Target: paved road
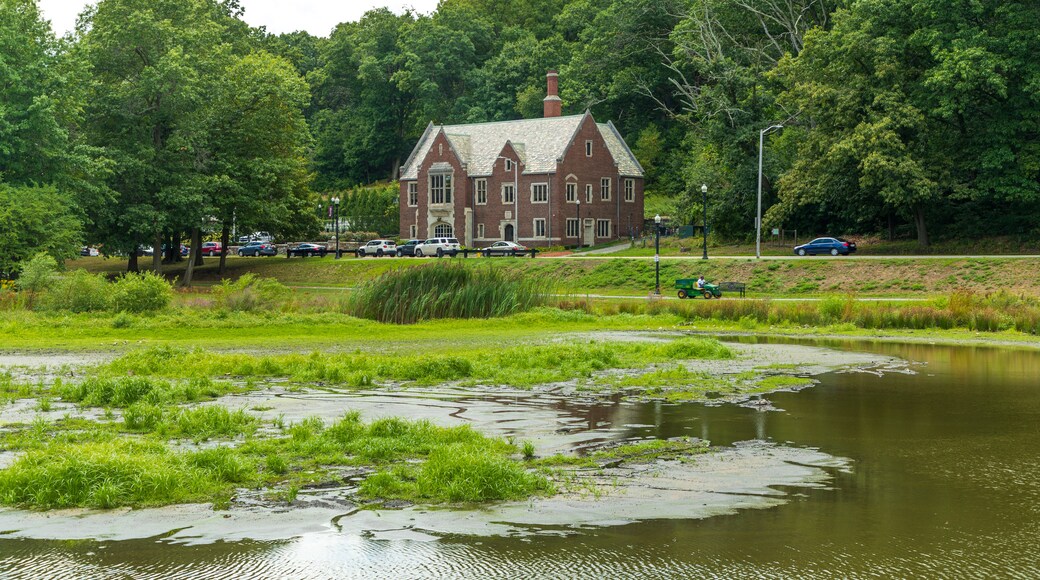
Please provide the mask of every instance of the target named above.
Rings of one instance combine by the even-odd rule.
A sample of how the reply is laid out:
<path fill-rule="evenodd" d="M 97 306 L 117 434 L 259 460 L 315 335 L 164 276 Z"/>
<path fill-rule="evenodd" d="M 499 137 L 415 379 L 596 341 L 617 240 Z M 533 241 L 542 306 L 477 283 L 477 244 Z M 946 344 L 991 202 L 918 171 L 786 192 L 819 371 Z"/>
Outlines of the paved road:
<path fill-rule="evenodd" d="M 816 256 L 774 255 L 762 256 L 761 260 L 879 260 L 902 259 L 914 260 L 935 259 L 1040 259 L 1040 253 L 1030 255 L 859 255 L 834 257 L 830 256 Z M 653 260 L 654 256 L 616 256 L 606 255 L 596 256 L 582 253 L 563 256 L 558 256 L 559 259 L 618 259 Z M 690 256 L 667 256 L 662 255 L 661 260 L 703 261 L 702 255 Z M 709 255 L 709 259 L 748 260 L 754 260 L 755 256 L 741 255 L 715 256 Z M 538 259 L 554 258 L 547 255 Z"/>

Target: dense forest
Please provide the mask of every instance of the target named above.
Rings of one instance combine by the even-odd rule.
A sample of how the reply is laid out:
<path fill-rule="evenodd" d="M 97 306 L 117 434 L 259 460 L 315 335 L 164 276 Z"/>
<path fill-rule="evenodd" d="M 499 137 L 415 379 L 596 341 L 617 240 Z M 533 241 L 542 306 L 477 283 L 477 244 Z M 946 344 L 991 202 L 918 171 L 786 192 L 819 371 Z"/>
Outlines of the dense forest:
<path fill-rule="evenodd" d="M 334 194 L 349 200 L 353 188 L 392 179 L 426 125 L 540 117 L 547 69 L 558 69 L 565 115 L 590 110 L 598 120 L 615 122 L 647 171 L 648 207 L 686 223 L 700 223 L 702 182 L 708 185 L 708 221 L 716 234 L 737 238 L 753 235 L 761 137 L 765 226 L 819 233 L 884 233 L 918 238 L 1005 235 L 1040 238 L 1040 34 L 1040 4 L 1026 0 L 445 0 L 432 15 L 372 10 L 359 21 L 338 24 L 327 38 L 302 33 L 273 35 L 245 24 L 237 0 L 102 0 L 82 14 L 75 33 L 57 39 L 31 0 L 0 0 L 0 271 L 41 248 L 61 257 L 85 242 L 103 244 L 106 251 L 128 251 L 140 244 L 175 247 L 182 238 L 228 237 L 230 229 L 274 231 L 284 237 L 314 235 L 323 217 L 322 200 Z M 383 226 L 395 213 L 392 196 L 358 188 L 358 221 Z"/>

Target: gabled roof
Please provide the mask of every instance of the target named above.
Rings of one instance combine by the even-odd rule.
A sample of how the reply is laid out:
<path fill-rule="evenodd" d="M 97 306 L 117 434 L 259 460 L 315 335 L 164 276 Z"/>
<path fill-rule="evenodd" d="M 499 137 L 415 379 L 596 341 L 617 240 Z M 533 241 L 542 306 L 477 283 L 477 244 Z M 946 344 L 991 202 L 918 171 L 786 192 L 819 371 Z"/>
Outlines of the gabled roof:
<path fill-rule="evenodd" d="M 416 179 L 419 166 L 426 157 L 437 135 L 443 131 L 470 176 L 491 175 L 496 160 L 506 143 L 510 143 L 522 158 L 525 174 L 549 173 L 555 170 L 557 161 L 562 158 L 584 118 L 587 114 L 579 115 L 472 124 L 439 126 L 429 125 L 401 170 L 400 179 Z M 643 177 L 643 170 L 612 124 L 596 124 L 622 176 Z"/>

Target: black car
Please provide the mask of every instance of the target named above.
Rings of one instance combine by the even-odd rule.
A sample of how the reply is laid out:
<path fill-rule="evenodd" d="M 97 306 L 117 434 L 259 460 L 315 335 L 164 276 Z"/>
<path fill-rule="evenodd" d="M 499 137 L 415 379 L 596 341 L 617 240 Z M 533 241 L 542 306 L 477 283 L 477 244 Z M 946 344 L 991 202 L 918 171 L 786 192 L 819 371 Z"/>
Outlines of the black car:
<path fill-rule="evenodd" d="M 238 249 L 238 256 L 273 256 L 277 255 L 277 249 L 273 244 L 262 242 L 250 242 L 250 243 Z"/>
<path fill-rule="evenodd" d="M 301 243 L 294 247 L 287 248 L 286 252 L 288 257 L 296 256 L 300 257 L 315 256 L 323 257 L 327 255 L 328 251 L 327 247 L 323 245 L 310 243 Z"/>
<path fill-rule="evenodd" d="M 794 253 L 800 256 L 822 254 L 829 254 L 834 256 L 841 255 L 848 255 L 856 251 L 856 243 L 839 238 L 824 237 L 815 239 L 806 244 L 801 245 L 794 247 Z"/>
<path fill-rule="evenodd" d="M 415 257 L 415 246 L 419 244 L 424 240 L 411 239 L 397 246 L 397 257 L 410 256 Z"/>

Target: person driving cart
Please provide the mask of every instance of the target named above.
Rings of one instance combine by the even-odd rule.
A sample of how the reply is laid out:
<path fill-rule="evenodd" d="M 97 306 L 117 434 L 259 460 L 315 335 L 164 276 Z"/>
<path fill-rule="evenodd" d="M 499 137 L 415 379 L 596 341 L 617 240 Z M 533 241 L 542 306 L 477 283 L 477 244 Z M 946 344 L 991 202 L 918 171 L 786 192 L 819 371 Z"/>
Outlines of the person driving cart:
<path fill-rule="evenodd" d="M 696 287 L 699 289 L 703 289 L 706 283 L 706 281 L 702 274 L 697 280 L 696 283 Z"/>

